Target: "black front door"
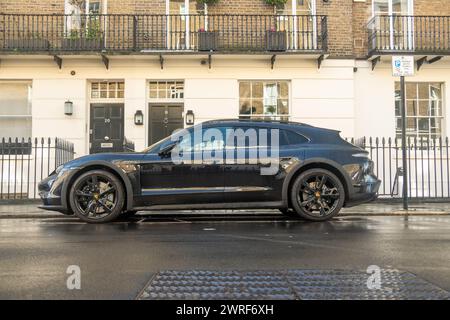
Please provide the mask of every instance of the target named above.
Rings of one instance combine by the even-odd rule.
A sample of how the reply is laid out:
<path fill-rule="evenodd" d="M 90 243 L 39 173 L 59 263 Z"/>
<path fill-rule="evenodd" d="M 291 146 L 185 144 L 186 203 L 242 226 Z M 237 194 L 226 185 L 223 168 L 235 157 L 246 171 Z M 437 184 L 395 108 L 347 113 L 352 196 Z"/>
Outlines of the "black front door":
<path fill-rule="evenodd" d="M 124 104 L 91 104 L 90 113 L 90 153 L 115 152 L 123 151 L 124 131 Z"/>
<path fill-rule="evenodd" d="M 168 105 L 155 105 L 149 104 L 149 145 L 150 145 L 170 135 L 177 129 L 183 128 L 183 106 L 174 104 Z"/>

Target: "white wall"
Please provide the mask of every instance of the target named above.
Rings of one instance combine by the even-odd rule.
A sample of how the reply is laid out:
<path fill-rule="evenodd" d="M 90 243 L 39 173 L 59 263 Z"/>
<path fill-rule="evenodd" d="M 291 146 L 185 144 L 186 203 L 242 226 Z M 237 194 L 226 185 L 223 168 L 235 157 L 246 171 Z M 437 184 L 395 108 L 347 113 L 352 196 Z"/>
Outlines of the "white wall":
<path fill-rule="evenodd" d="M 356 120 L 355 127 L 355 131 L 356 137 L 364 136 L 376 136 L 395 137 L 395 82 L 400 80 L 392 76 L 391 65 L 391 61 L 387 56 L 376 67 L 372 72 L 372 67 L 370 62 L 360 61 L 356 63 L 358 70 L 355 74 L 355 116 Z M 444 83 L 444 104 L 443 108 L 444 122 L 443 132 L 445 137 L 449 135 L 450 121 L 450 59 L 445 59 L 430 65 L 425 65 L 412 77 L 408 77 L 405 81 L 420 82 L 440 82 Z"/>
<path fill-rule="evenodd" d="M 361 136 L 393 136 L 395 132 L 394 103 L 394 80 L 390 73 L 390 63 L 382 62 L 372 72 L 370 62 L 348 60 L 325 60 L 319 70 L 315 59 L 308 59 L 293 55 L 278 56 L 273 71 L 270 67 L 270 56 L 213 56 L 211 69 L 199 62 L 207 56 L 165 56 L 164 69 L 160 69 L 159 56 L 114 56 L 110 58 L 110 67 L 107 71 L 100 57 L 63 57 L 63 68 L 59 70 L 51 57 L 5 57 L 0 68 L 0 79 L 33 79 L 33 136 L 58 136 L 74 142 L 78 155 L 88 153 L 88 111 L 87 90 L 88 80 L 125 79 L 125 135 L 136 143 L 136 149 L 142 149 L 147 143 L 148 108 L 147 85 L 148 80 L 185 80 L 185 111 L 193 109 L 197 122 L 220 118 L 237 118 L 239 110 L 239 93 L 238 80 L 289 80 L 291 84 L 290 114 L 291 120 L 341 130 L 344 137 Z M 413 81 L 437 81 L 450 83 L 450 62 L 444 60 L 435 64 L 424 66 Z M 141 109 L 145 115 L 144 126 L 134 126 L 134 112 Z M 74 116 L 64 116 L 64 103 L 68 98 L 74 102 Z M 449 108 L 444 108 L 448 129 L 450 125 Z M 450 87 L 446 85 L 446 97 L 450 97 Z M 356 73 L 353 69 L 355 64 L 358 68 Z M 72 77 L 71 70 L 76 72 Z"/>
<path fill-rule="evenodd" d="M 56 137 L 65 139 L 74 143 L 75 152 L 82 155 L 85 151 L 87 110 L 86 105 L 86 84 L 84 80 L 78 79 L 54 79 L 34 78 L 32 85 L 32 135 L 35 137 Z M 64 102 L 69 99 L 73 102 L 74 110 L 73 115 L 69 116 L 64 114 Z"/>

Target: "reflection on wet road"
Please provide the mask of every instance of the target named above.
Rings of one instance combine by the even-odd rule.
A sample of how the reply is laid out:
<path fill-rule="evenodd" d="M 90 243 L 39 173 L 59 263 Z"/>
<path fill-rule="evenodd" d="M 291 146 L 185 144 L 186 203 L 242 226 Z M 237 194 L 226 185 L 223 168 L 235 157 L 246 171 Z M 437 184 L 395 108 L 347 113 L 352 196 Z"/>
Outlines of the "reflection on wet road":
<path fill-rule="evenodd" d="M 265 213 L 260 215 L 242 214 L 232 216 L 171 214 L 141 216 L 104 225 L 89 225 L 70 217 L 31 219 L 0 219 L 0 298 L 118 298 L 133 299 L 152 275 L 160 270 L 231 270 L 268 269 L 273 270 L 306 268 L 311 269 L 357 269 L 364 270 L 370 265 L 409 271 L 445 289 L 450 290 L 450 216 L 389 216 L 381 217 L 351 216 L 339 217 L 329 222 L 315 223 Z M 69 265 L 80 265 L 83 289 L 71 291 L 66 288 L 66 270 Z"/>

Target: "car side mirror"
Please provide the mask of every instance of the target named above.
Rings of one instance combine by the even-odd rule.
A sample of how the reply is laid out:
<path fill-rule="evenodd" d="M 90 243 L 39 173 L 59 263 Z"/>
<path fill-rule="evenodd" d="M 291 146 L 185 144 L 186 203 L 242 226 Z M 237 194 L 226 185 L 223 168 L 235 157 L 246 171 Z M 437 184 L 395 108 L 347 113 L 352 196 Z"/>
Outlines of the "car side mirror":
<path fill-rule="evenodd" d="M 163 158 L 170 156 L 171 152 L 173 149 L 177 144 L 176 142 L 173 142 L 161 149 L 158 153 L 159 156 Z"/>

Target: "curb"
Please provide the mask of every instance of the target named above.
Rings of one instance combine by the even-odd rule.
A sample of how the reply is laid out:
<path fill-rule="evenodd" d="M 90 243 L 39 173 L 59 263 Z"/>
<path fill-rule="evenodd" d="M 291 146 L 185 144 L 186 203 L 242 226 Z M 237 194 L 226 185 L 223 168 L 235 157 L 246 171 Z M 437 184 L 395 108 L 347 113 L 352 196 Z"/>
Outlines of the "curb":
<path fill-rule="evenodd" d="M 391 212 L 363 213 L 342 213 L 336 216 L 337 218 L 341 217 L 358 216 L 366 217 L 389 216 L 450 216 L 450 212 L 434 211 L 411 211 L 407 212 L 401 211 L 393 211 Z M 22 214 L 4 214 L 0 213 L 0 219 L 45 219 L 54 218 L 71 219 L 76 217 L 71 215 L 57 214 L 36 213 Z M 202 213 L 198 214 L 192 213 L 175 214 L 170 214 L 170 211 L 168 211 L 164 214 L 157 214 L 163 217 L 166 216 L 175 217 L 192 216 L 205 217 L 209 216 L 213 217 L 216 215 L 234 217 L 241 215 L 243 214 L 225 214 L 221 213 L 217 214 L 206 214 Z M 254 213 L 245 214 L 248 216 L 254 215 L 255 216 L 263 214 Z M 149 215 L 156 216 L 150 213 L 142 215 L 143 218 Z"/>

